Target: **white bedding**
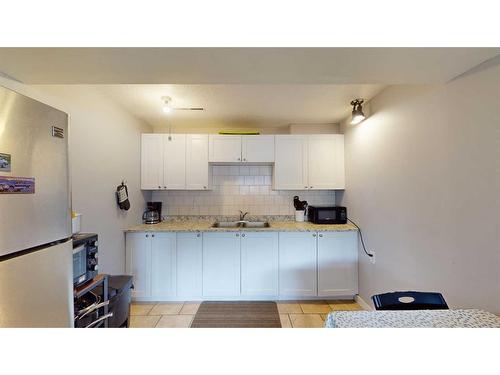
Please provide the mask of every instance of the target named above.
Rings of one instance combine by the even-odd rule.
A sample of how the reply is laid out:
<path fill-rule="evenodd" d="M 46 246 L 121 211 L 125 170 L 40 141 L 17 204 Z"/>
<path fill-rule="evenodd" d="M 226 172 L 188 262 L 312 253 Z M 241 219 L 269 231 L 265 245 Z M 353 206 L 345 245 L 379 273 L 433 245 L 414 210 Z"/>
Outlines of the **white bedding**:
<path fill-rule="evenodd" d="M 435 327 L 444 328 L 500 328 L 500 317 L 485 311 L 473 309 L 465 309 L 463 310 L 417 310 L 395 311 L 336 311 L 329 314 L 325 322 L 325 327 L 330 328 L 431 328 Z"/>

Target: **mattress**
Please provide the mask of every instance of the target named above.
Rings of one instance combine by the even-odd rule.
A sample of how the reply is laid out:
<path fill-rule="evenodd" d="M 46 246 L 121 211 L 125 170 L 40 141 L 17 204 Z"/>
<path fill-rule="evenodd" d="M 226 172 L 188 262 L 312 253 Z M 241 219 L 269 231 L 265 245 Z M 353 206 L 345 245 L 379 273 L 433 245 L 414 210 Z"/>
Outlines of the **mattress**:
<path fill-rule="evenodd" d="M 474 309 L 459 309 L 457 310 L 417 310 L 395 311 L 341 311 L 331 312 L 328 316 L 325 322 L 325 327 L 330 328 L 500 328 L 500 317 L 485 311 Z"/>

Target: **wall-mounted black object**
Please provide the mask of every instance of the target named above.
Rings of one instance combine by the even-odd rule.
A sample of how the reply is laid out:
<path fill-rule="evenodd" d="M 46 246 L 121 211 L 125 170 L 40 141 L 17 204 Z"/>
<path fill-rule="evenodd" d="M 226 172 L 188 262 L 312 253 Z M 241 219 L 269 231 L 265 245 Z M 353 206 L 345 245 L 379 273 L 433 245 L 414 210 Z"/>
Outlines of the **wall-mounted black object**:
<path fill-rule="evenodd" d="M 117 203 L 120 209 L 125 210 L 129 210 L 130 206 L 130 203 L 128 195 L 128 189 L 126 185 L 126 181 L 122 181 L 122 182 L 118 187 L 117 185 L 116 193 L 117 199 Z"/>
<path fill-rule="evenodd" d="M 449 309 L 447 304 L 441 293 L 433 292 L 427 292 L 407 291 L 405 292 L 393 292 L 375 295 L 371 297 L 376 310 L 441 310 L 441 309 L 445 310 Z"/>

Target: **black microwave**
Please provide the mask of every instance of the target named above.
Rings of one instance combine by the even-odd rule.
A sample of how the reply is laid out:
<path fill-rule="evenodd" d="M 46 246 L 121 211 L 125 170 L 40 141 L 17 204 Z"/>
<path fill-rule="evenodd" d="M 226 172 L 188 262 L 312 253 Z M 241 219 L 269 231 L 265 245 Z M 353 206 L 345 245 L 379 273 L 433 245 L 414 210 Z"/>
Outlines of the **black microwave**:
<path fill-rule="evenodd" d="M 346 207 L 338 206 L 308 206 L 308 220 L 313 223 L 318 224 L 347 224 L 347 212 Z"/>

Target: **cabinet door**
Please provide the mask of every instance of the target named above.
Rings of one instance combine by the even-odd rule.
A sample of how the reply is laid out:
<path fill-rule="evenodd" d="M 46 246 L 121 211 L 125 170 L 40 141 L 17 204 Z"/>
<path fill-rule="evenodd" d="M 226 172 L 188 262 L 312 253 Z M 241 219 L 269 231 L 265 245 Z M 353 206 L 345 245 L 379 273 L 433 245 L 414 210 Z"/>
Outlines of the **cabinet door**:
<path fill-rule="evenodd" d="M 139 233 L 126 233 L 126 273 L 133 276 L 133 282 L 134 288 L 132 291 L 132 298 L 142 298 L 146 299 L 150 297 L 151 293 L 151 243 L 149 234 L 143 232 Z"/>
<path fill-rule="evenodd" d="M 176 237 L 175 233 L 152 233 L 150 235 L 152 240 L 151 253 L 151 293 L 153 298 L 158 299 L 176 296 Z"/>
<path fill-rule="evenodd" d="M 358 248 L 357 232 L 351 231 L 346 232 L 331 232 L 319 233 L 318 242 L 318 296 L 352 296 L 358 294 L 358 276 L 357 272 Z"/>
<path fill-rule="evenodd" d="M 250 162 L 271 163 L 275 161 L 275 139 L 274 135 L 250 135 L 246 136 L 242 136 L 242 162 Z"/>
<path fill-rule="evenodd" d="M 345 188 L 344 166 L 344 142 L 343 135 L 312 135 L 308 137 L 308 185 L 310 189 L 341 189 Z"/>
<path fill-rule="evenodd" d="M 278 233 L 262 232 L 241 233 L 241 294 L 245 296 L 278 296 Z"/>
<path fill-rule="evenodd" d="M 229 232 L 223 233 L 203 233 L 203 297 L 227 297 L 240 295 L 240 240 L 239 233 Z"/>
<path fill-rule="evenodd" d="M 279 234 L 279 291 L 280 297 L 309 296 L 317 296 L 317 264 L 316 233 L 306 232 L 283 232 Z"/>
<path fill-rule="evenodd" d="M 241 162 L 241 136 L 233 135 L 209 135 L 209 162 L 234 162 L 236 163 Z"/>
<path fill-rule="evenodd" d="M 279 190 L 302 190 L 308 188 L 307 177 L 307 137 L 300 135 L 277 135 L 275 138 L 275 156 L 274 179 L 274 189 Z"/>
<path fill-rule="evenodd" d="M 191 190 L 204 190 L 209 189 L 209 179 L 208 144 L 208 135 L 202 135 L 190 134 L 186 136 L 186 189 Z"/>
<path fill-rule="evenodd" d="M 141 134 L 141 189 L 147 190 L 162 189 L 163 187 L 163 134 Z"/>
<path fill-rule="evenodd" d="M 177 233 L 177 296 L 184 298 L 200 298 L 202 295 L 202 237 L 201 233 Z"/>
<path fill-rule="evenodd" d="M 163 188 L 169 190 L 182 190 L 186 188 L 186 134 L 173 134 L 171 135 L 164 135 L 164 156 L 163 160 L 164 170 L 164 181 Z"/>

